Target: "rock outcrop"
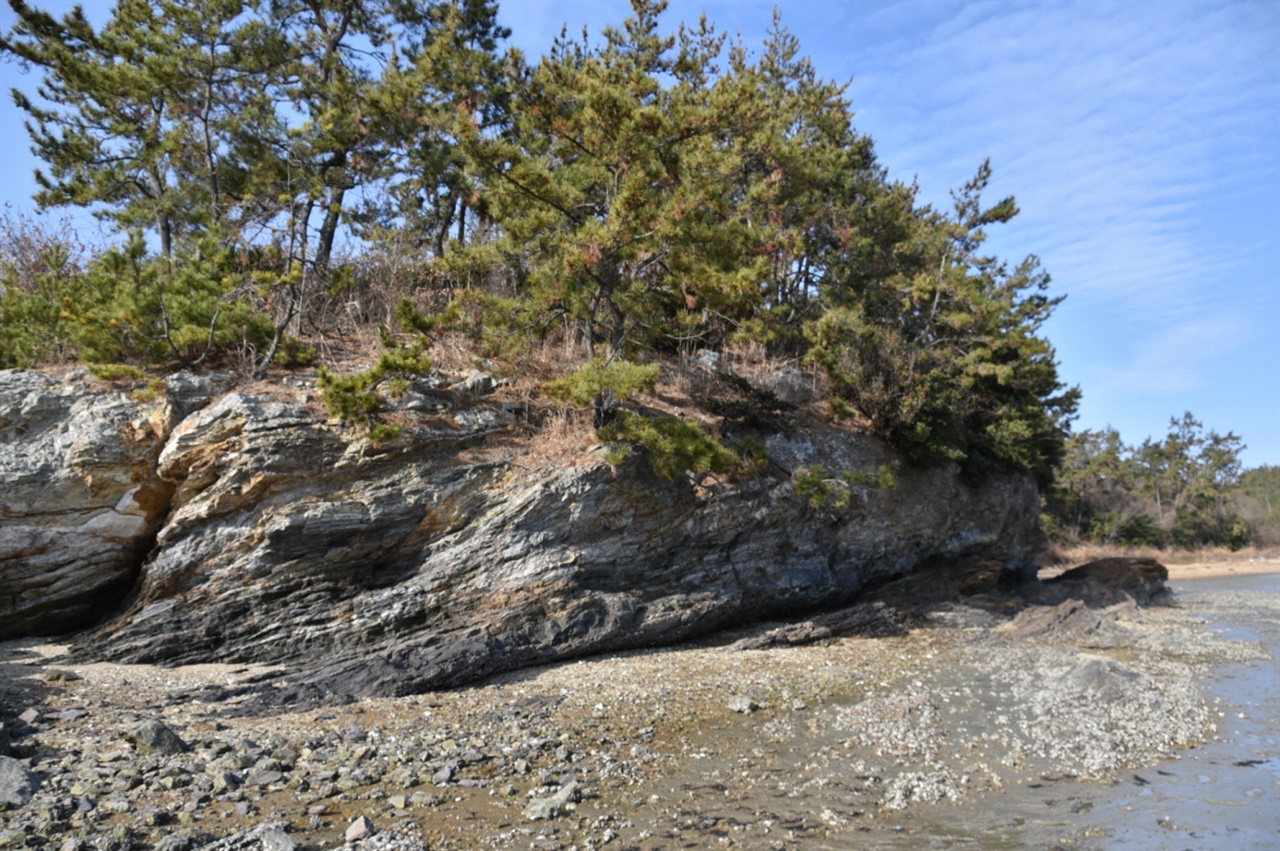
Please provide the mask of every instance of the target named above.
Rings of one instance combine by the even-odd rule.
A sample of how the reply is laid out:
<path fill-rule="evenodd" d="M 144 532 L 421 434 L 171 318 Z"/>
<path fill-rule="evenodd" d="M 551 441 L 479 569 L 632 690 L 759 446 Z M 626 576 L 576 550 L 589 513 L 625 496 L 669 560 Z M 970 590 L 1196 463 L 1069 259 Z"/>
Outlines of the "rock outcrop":
<path fill-rule="evenodd" d="M 121 600 L 136 581 L 140 564 L 169 510 L 173 485 L 159 476 L 157 461 L 173 423 L 207 404 L 212 395 L 229 388 L 233 377 L 225 373 L 201 377 L 182 372 L 166 380 L 164 388 L 133 393 L 108 387 L 79 371 L 63 381 L 35 371 L 0 370 L 0 639 L 23 635 L 63 634 L 100 618 Z"/>
<path fill-rule="evenodd" d="M 135 580 L 140 562 L 167 511 L 171 486 L 157 476 L 156 463 L 166 425 L 162 406 L 144 405 L 119 392 L 93 392 L 86 382 L 60 382 L 36 372 L 0 371 L 0 639 L 27 634 L 54 634 L 71 630 L 101 616 L 106 606 L 119 601 Z"/>
<path fill-rule="evenodd" d="M 62 389 L 31 373 L 6 373 L 0 385 L 30 384 L 58 402 L 43 419 L 6 413 L 6 450 L 14 455 L 18 429 L 62 430 L 64 444 L 92 443 L 94 458 L 124 456 L 123 447 L 139 446 L 129 477 L 113 472 L 117 490 L 77 516 L 81 527 L 94 516 L 123 516 L 124 494 L 154 494 L 133 538 L 107 539 L 120 555 L 114 589 L 133 577 L 141 550 L 155 540 L 123 609 L 75 644 L 79 656 L 133 662 L 254 661 L 286 664 L 290 686 L 271 692 L 281 701 L 345 694 L 402 694 L 467 682 L 494 672 L 598 651 L 663 644 L 728 626 L 852 600 L 860 590 L 942 558 L 988 558 L 1029 576 L 1040 539 L 1036 486 L 1027 478 L 1010 477 L 976 490 L 963 484 L 953 469 L 901 470 L 894 489 L 857 491 L 846 509 L 817 511 L 793 489 L 791 472 L 819 462 L 832 470 L 866 469 L 893 459 L 878 441 L 834 428 L 768 437 L 772 471 L 735 484 L 662 481 L 639 458 L 616 470 L 591 453 L 574 465 L 533 470 L 500 461 L 464 461 L 465 452 L 502 431 L 510 415 L 492 403 L 471 399 L 466 409 L 425 417 L 385 447 L 350 438 L 298 403 L 233 392 L 172 426 L 151 424 L 146 441 L 114 437 L 136 408 L 119 394 Z M 35 494 L 38 480 L 84 482 L 71 450 L 19 478 Z M 3 541 L 56 516 L 55 505 L 25 498 L 23 512 L 4 514 Z M 9 546 L 0 595 L 12 598 L 13 576 L 40 573 L 22 549 Z M 74 429 L 68 424 L 72 408 L 92 421 Z M 84 595 L 85 615 L 105 597 Z M 30 617 L 11 634 L 33 629 Z"/>
<path fill-rule="evenodd" d="M 1073 568 L 1043 582 L 1039 592 L 1039 602 L 1053 603 L 1067 599 L 1079 599 L 1093 607 L 1104 607 L 1128 601 L 1140 606 L 1167 604 L 1172 598 L 1166 583 L 1169 575 L 1166 567 L 1149 558 L 1127 557 L 1114 557 L 1093 561 Z"/>

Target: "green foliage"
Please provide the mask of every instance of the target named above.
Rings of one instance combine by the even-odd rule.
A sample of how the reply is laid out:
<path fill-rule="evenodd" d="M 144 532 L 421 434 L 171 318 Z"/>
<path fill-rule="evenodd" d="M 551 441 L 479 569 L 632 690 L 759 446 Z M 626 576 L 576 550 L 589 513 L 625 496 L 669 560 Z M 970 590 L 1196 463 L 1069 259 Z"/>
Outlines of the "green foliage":
<path fill-rule="evenodd" d="M 625 403 L 634 393 L 652 391 L 661 372 L 661 367 L 655 364 L 637 364 L 626 361 L 617 361 L 607 364 L 600 358 L 596 358 L 573 372 L 546 384 L 543 389 L 550 395 L 563 402 L 582 407 L 594 404 L 605 392 L 612 392 L 618 403 Z"/>
<path fill-rule="evenodd" d="M 1052 347 L 1036 333 L 1060 300 L 1044 296 L 1049 280 L 1032 256 L 1014 268 L 978 253 L 988 224 L 1007 221 L 1018 212 L 1011 198 L 984 209 L 980 197 L 991 176 L 985 162 L 973 180 L 955 194 L 955 214 L 948 218 L 926 210 L 893 226 L 890 237 L 902 262 L 886 276 L 868 279 L 864 272 L 850 269 L 843 285 L 825 291 L 831 308 L 807 326 L 811 360 L 823 366 L 832 381 L 836 411 L 858 412 L 872 428 L 921 463 L 955 459 L 970 478 L 979 479 L 996 472 L 1028 470 L 1047 486 L 1062 455 L 1067 423 L 1078 405 L 1078 390 L 1066 390 L 1059 381 Z M 887 190 L 886 209 L 900 211 L 907 200 L 901 187 Z"/>
<path fill-rule="evenodd" d="M 429 373 L 432 363 L 427 353 L 431 341 L 430 334 L 437 326 L 437 322 L 419 313 L 406 298 L 397 306 L 397 318 L 401 326 L 412 333 L 412 339 L 404 344 L 387 328 L 382 329 L 383 350 L 376 362 L 368 369 L 345 375 L 336 374 L 322 366 L 318 371 L 318 385 L 328 412 L 344 424 L 361 423 L 370 428 L 370 440 L 384 442 L 399 433 L 394 427 L 381 422 L 380 417 L 387 401 L 403 397 L 409 390 L 412 380 Z"/>
<path fill-rule="evenodd" d="M 15 24 L 0 40 L 0 53 L 40 70 L 39 97 L 17 93 L 41 168 L 40 204 L 87 207 L 133 237 L 83 268 L 53 252 L 40 264 L 0 269 L 0 365 L 38 364 L 75 356 L 88 362 L 193 365 L 230 353 L 252 355 L 255 369 L 310 362 L 317 354 L 301 339 L 319 317 L 385 321 L 396 298 L 421 286 L 452 289 L 450 307 L 429 318 L 401 305 L 395 318 L 407 340 L 389 335 L 375 365 L 349 376 L 320 370 L 323 398 L 333 416 L 391 435 L 380 414 L 430 363 L 426 346 L 443 327 L 468 333 L 484 356 L 514 361 L 550 337 L 577 354 L 545 391 L 567 404 L 596 405 L 602 424 L 634 392 L 654 387 L 657 356 L 746 341 L 821 365 L 831 380 L 833 410 L 857 416 L 920 464 L 955 460 L 972 480 L 1003 471 L 1029 471 L 1046 484 L 1059 460 L 1078 394 L 1060 385 L 1053 349 L 1038 331 L 1057 303 L 1034 256 L 1015 266 L 981 253 L 986 228 L 1016 215 L 1013 199 L 983 205 L 989 165 L 958 192 L 950 215 L 917 205 L 915 187 L 889 182 L 868 138 L 854 131 L 845 85 L 822 79 L 778 18 L 758 53 L 728 40 L 706 21 L 664 34 L 662 0 L 632 0 L 632 16 L 594 41 L 563 36 L 537 62 L 499 49 L 507 35 L 492 0 L 119 0 L 106 24 L 96 28 L 78 8 L 59 18 L 14 0 Z M 621 442 L 644 446 L 660 474 L 737 469 L 744 461 L 691 423 L 623 412 L 609 427 Z M 343 227 L 358 237 L 413 248 L 386 288 L 371 287 L 332 256 Z M 776 399 L 726 378 L 708 409 L 745 427 L 785 431 L 791 420 Z"/>
<path fill-rule="evenodd" d="M 1239 549 L 1255 537 L 1256 522 L 1250 523 L 1239 500 L 1241 476 L 1239 454 L 1244 447 L 1237 436 L 1208 431 L 1189 412 L 1170 421 L 1169 432 L 1163 440 L 1146 439 L 1139 447 L 1126 446 L 1115 429 L 1082 432 L 1070 437 L 1054 490 L 1048 495 L 1048 507 L 1064 537 L 1114 544 L 1181 547 L 1224 546 Z"/>
<path fill-rule="evenodd" d="M 1280 465 L 1265 465 L 1242 472 L 1238 484 L 1239 492 L 1259 502 L 1267 514 L 1273 516 L 1280 516 Z"/>
<path fill-rule="evenodd" d="M 1249 524 L 1253 532 L 1253 538 L 1261 546 L 1280 546 L 1280 466 L 1268 465 L 1244 471 L 1232 500 L 1239 513 Z"/>
<path fill-rule="evenodd" d="M 796 470 L 793 476 L 793 486 L 796 493 L 806 498 L 810 507 L 839 516 L 849 509 L 855 494 L 869 489 L 888 490 L 897 486 L 898 462 L 888 462 L 867 470 L 845 470 L 835 473 L 822 465 L 813 465 Z"/>
<path fill-rule="evenodd" d="M 31 291 L 9 286 L 0 302 L 0 329 L 7 341 L 0 350 L 0 361 L 17 366 L 36 366 L 72 354 L 90 364 L 171 362 L 183 367 L 200 363 L 213 354 L 244 346 L 262 347 L 271 339 L 274 327 L 256 306 L 259 290 L 234 253 L 210 236 L 171 258 L 148 258 L 145 242 L 136 234 L 122 247 L 109 249 L 84 271 L 67 270 L 53 257 L 49 270 L 38 275 Z"/>
<path fill-rule="evenodd" d="M 630 411 L 620 411 L 614 422 L 598 430 L 600 440 L 607 443 L 621 443 L 642 447 L 654 472 L 664 479 L 671 480 L 686 473 L 727 475 L 741 471 L 745 465 L 742 458 L 708 434 L 696 422 L 668 416 L 649 417 Z M 611 463 L 618 463 L 623 456 L 614 453 L 610 457 Z"/>
<path fill-rule="evenodd" d="M 284 337 L 274 357 L 274 362 L 282 366 L 293 368 L 312 365 L 316 361 L 317 353 L 315 348 L 293 337 Z"/>
<path fill-rule="evenodd" d="M 139 381 L 146 375 L 143 371 L 135 366 L 119 364 L 98 364 L 88 367 L 91 374 L 103 381 L 112 382 L 121 380 L 130 381 Z"/>

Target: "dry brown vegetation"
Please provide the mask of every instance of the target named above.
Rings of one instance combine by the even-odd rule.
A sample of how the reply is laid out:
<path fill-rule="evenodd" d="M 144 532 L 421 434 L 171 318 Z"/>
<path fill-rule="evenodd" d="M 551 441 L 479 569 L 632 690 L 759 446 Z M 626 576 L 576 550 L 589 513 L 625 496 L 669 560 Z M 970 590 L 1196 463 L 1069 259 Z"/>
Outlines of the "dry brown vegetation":
<path fill-rule="evenodd" d="M 1121 557 L 1150 558 L 1168 566 L 1210 563 L 1265 562 L 1280 562 L 1280 547 L 1246 547 L 1235 551 L 1225 547 L 1208 547 L 1190 550 L 1176 549 L 1159 549 L 1151 547 L 1128 547 L 1115 545 L 1084 544 L 1075 546 L 1051 546 L 1046 552 L 1042 561 L 1047 568 L 1072 566 L 1106 558 Z"/>

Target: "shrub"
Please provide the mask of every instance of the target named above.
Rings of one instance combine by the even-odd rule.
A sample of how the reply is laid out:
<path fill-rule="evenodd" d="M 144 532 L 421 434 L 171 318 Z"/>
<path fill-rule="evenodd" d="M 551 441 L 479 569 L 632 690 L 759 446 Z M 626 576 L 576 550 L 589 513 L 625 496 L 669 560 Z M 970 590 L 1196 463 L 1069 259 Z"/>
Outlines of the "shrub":
<path fill-rule="evenodd" d="M 649 464 L 657 475 L 669 481 L 685 473 L 731 474 L 744 469 L 743 459 L 703 430 L 694 422 L 670 416 L 648 417 L 622 409 L 614 422 L 598 430 L 598 436 L 603 442 L 643 447 Z M 617 464 L 624 458 L 628 449 L 609 454 L 610 463 Z"/>

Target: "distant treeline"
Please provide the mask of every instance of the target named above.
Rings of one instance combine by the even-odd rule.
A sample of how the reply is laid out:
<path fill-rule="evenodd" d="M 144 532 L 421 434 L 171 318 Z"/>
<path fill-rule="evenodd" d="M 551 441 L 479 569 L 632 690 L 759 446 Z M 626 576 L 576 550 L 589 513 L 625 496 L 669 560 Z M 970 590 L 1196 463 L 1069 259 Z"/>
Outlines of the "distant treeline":
<path fill-rule="evenodd" d="M 1239 453 L 1245 448 L 1238 436 L 1208 431 L 1190 412 L 1171 420 L 1168 434 L 1160 441 L 1148 439 L 1138 446 L 1125 445 L 1116 429 L 1078 432 L 1068 439 L 1066 456 L 1047 500 L 1047 527 L 1059 540 L 1070 543 L 1088 542 L 1124 546 L 1196 548 L 1211 545 L 1238 549 L 1248 544 L 1280 546 L 1280 467 L 1265 466 L 1242 472 Z"/>

